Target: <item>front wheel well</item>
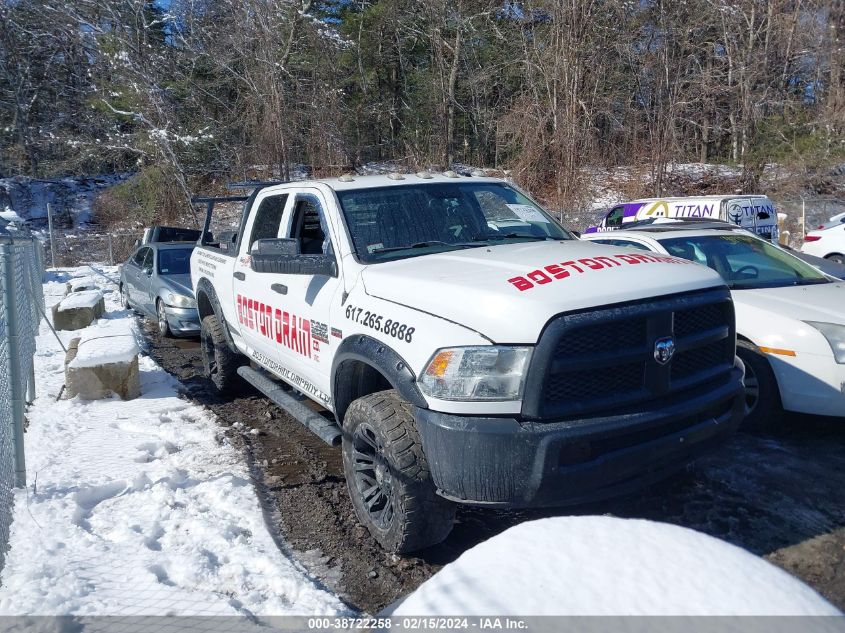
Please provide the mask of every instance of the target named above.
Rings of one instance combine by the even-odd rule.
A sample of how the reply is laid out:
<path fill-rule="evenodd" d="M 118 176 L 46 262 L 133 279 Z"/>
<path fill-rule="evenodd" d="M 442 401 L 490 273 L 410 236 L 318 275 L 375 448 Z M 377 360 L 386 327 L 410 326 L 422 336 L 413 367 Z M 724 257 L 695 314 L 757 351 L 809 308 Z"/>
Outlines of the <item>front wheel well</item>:
<path fill-rule="evenodd" d="M 197 310 L 198 310 L 200 321 L 207 316 L 214 314 L 214 307 L 207 293 L 200 290 L 196 295 Z"/>
<path fill-rule="evenodd" d="M 346 410 L 353 401 L 365 396 L 394 388 L 390 381 L 376 368 L 360 360 L 350 359 L 342 362 L 336 369 L 334 382 L 335 386 L 335 391 L 333 395 L 335 413 L 339 422 L 342 423 Z"/>

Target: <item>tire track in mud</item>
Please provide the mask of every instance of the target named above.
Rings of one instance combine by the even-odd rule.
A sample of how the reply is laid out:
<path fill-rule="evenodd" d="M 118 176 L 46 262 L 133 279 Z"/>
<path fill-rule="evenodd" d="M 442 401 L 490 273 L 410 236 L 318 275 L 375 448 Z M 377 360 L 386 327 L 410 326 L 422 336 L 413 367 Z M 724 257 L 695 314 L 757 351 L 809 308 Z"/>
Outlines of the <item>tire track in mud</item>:
<path fill-rule="evenodd" d="M 474 545 L 521 521 L 559 514 L 605 514 L 667 522 L 695 529 L 725 540 L 764 557 L 804 580 L 837 606 L 845 610 L 845 419 L 822 419 L 805 416 L 789 416 L 790 430 L 771 436 L 739 434 L 722 449 L 703 458 L 667 482 L 619 500 L 569 509 L 510 512 L 459 508 L 455 529 L 444 543 L 412 556 L 400 557 L 384 553 L 355 518 L 343 476 L 340 449 L 327 446 L 298 423 L 248 386 L 236 398 L 222 399 L 204 379 L 198 343 L 192 340 L 162 339 L 150 324 L 141 326 L 148 345 L 147 351 L 162 367 L 183 382 L 185 397 L 212 410 L 233 440 L 244 445 L 252 460 L 262 501 L 273 528 L 308 572 L 354 607 L 372 614 L 412 591 L 444 565 Z"/>

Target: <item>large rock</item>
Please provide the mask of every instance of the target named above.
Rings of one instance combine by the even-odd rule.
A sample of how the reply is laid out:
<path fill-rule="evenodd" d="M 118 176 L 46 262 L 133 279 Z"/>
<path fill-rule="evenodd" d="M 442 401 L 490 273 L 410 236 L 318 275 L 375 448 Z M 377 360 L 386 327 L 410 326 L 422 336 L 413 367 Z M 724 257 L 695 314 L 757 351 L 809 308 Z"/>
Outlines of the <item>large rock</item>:
<path fill-rule="evenodd" d="M 90 325 L 94 320 L 101 317 L 105 311 L 104 297 L 100 291 L 81 291 L 69 294 L 52 308 L 53 323 L 56 330 L 78 330 Z"/>
<path fill-rule="evenodd" d="M 94 328 L 71 341 L 65 361 L 66 387 L 68 397 L 78 396 L 87 400 L 103 399 L 114 393 L 125 401 L 140 396 L 140 387 L 137 343 L 131 331 L 127 328 L 121 331 L 114 328 Z"/>

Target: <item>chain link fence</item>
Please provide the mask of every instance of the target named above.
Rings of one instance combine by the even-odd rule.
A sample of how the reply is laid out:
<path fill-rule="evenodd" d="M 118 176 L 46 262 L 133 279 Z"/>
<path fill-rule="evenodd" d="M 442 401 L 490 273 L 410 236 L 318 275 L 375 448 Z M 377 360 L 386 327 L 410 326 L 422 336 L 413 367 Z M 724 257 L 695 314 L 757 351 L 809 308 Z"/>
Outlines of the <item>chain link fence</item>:
<path fill-rule="evenodd" d="M 74 267 L 93 263 L 114 265 L 125 262 L 134 250 L 141 237 L 140 233 L 103 233 L 65 234 L 54 232 L 50 248 L 50 258 L 51 267 Z"/>
<path fill-rule="evenodd" d="M 13 488 L 26 485 L 24 446 L 25 406 L 35 398 L 34 369 L 35 344 L 41 317 L 45 309 L 42 281 L 45 270 L 43 244 L 25 230 L 10 231 L 0 228 L 0 568 L 2 568 L 7 547 L 12 516 Z"/>

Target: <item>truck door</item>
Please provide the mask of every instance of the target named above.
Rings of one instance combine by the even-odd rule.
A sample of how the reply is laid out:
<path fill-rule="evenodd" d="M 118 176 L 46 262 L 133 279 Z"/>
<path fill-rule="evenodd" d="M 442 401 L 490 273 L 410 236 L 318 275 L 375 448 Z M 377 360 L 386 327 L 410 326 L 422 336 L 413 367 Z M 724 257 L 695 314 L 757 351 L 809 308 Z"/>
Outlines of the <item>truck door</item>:
<path fill-rule="evenodd" d="M 291 369 L 295 376 L 287 375 L 288 380 L 295 382 L 297 387 L 327 404 L 330 391 L 331 362 L 333 358 L 330 347 L 338 342 L 330 336 L 332 303 L 342 290 L 342 273 L 338 266 L 338 276 L 287 274 L 276 274 L 262 283 L 267 287 L 265 292 L 271 292 L 275 318 L 281 317 L 281 343 L 278 347 L 281 364 Z M 298 240 L 301 254 L 306 255 L 322 254 L 336 257 L 338 240 L 326 213 L 326 203 L 321 193 L 314 189 L 301 189 L 290 194 L 292 198 L 283 221 L 283 232 L 281 236 Z"/>
<path fill-rule="evenodd" d="M 258 196 L 253 206 L 255 210 L 247 220 L 240 250 L 234 262 L 232 285 L 232 295 L 236 309 L 235 313 L 241 335 L 249 349 L 249 353 L 258 352 L 265 355 L 274 355 L 275 344 L 268 332 L 264 317 L 266 310 L 263 306 L 271 305 L 273 297 L 270 278 L 275 276 L 253 271 L 250 264 L 250 253 L 255 242 L 260 239 L 270 239 L 279 237 L 284 212 L 288 197 L 287 193 L 272 193 Z"/>

